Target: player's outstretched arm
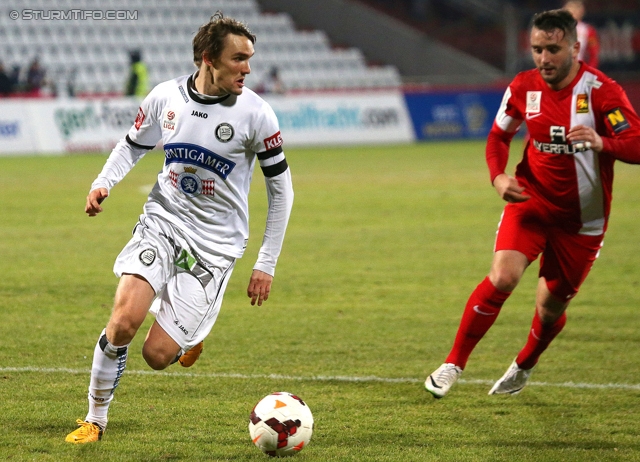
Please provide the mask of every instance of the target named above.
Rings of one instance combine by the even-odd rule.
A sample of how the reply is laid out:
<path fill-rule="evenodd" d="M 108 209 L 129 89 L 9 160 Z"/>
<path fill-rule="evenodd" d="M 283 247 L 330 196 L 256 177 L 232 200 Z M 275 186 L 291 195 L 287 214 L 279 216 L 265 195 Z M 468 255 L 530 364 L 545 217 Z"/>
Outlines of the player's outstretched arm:
<path fill-rule="evenodd" d="M 267 219 L 263 241 L 250 281 L 247 293 L 251 300 L 251 304 L 260 306 L 262 302 L 267 300 L 269 295 L 277 261 L 281 250 L 294 198 L 290 169 L 287 166 L 283 156 L 280 164 L 275 164 L 280 169 L 286 169 L 275 176 L 268 176 L 273 172 L 268 169 L 263 168 L 268 200 L 268 210 Z"/>
<path fill-rule="evenodd" d="M 271 285 L 273 280 L 273 276 L 259 270 L 254 269 L 251 276 L 247 291 L 248 298 L 251 298 L 251 305 L 255 305 L 257 303 L 260 307 L 263 302 L 267 300 L 271 289 Z"/>
<path fill-rule="evenodd" d="M 529 199 L 531 197 L 523 193 L 525 188 L 519 185 L 518 180 L 504 173 L 498 175 L 494 178 L 493 185 L 500 197 L 504 200 L 512 203 L 519 202 L 523 202 Z"/>
<path fill-rule="evenodd" d="M 104 199 L 108 197 L 109 193 L 106 188 L 98 188 L 91 191 L 90 192 L 86 199 L 85 212 L 91 217 L 95 216 L 103 210 L 100 204 L 102 203 Z"/>

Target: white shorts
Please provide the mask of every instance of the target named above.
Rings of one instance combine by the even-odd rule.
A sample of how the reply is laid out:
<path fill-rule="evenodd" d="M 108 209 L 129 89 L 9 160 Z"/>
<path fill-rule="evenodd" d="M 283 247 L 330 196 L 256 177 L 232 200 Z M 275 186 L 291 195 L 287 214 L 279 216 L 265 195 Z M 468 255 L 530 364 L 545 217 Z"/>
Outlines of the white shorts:
<path fill-rule="evenodd" d="M 172 224 L 153 216 L 141 215 L 132 238 L 118 256 L 114 265 L 114 272 L 119 278 L 124 274 L 136 274 L 146 279 L 155 291 L 154 313 L 158 323 L 183 350 L 187 351 L 200 342 L 208 335 L 216 321 L 221 306 L 224 293 L 235 264 L 235 258 L 229 256 L 198 252 L 192 242 Z"/>

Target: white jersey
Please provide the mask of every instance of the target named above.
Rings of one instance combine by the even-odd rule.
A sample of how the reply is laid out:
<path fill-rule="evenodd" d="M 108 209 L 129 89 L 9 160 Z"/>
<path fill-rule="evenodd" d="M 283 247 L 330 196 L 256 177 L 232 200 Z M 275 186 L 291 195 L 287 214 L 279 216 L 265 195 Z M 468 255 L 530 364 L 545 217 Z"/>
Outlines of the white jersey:
<path fill-rule="evenodd" d="M 92 190 L 101 187 L 112 189 L 147 151 L 161 141 L 165 152 L 164 165 L 144 207 L 145 214 L 159 216 L 173 223 L 203 250 L 238 258 L 242 256 L 248 237 L 248 195 L 256 156 L 259 160 L 266 179 L 269 198 L 269 215 L 265 237 L 256 268 L 273 275 L 276 261 L 280 251 L 291 207 L 293 195 L 289 170 L 284 156 L 277 118 L 269 105 L 251 90 L 244 88 L 242 95 L 228 95 L 218 98 L 204 97 L 193 90 L 193 76 L 183 76 L 157 85 L 142 103 L 135 121 L 128 134 L 114 149 L 102 172 L 92 185 Z"/>

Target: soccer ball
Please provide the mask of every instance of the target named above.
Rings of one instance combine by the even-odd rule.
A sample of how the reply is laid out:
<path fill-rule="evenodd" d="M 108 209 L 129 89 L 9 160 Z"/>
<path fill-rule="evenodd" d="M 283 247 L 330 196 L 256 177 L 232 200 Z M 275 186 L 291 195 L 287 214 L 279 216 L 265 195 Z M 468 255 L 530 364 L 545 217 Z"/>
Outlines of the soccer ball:
<path fill-rule="evenodd" d="M 309 443 L 312 435 L 314 423 L 313 417 L 309 408 L 303 400 L 293 394 L 285 392 L 276 392 L 265 397 L 256 404 L 251 413 L 249 423 L 249 433 L 255 445 L 266 454 L 273 457 L 293 456 Z"/>

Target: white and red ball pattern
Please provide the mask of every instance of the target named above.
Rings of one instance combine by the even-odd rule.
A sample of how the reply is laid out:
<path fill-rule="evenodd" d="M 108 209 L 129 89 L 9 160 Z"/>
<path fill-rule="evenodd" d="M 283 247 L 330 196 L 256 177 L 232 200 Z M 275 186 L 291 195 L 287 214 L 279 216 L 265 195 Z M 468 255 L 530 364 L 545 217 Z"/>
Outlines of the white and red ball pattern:
<path fill-rule="evenodd" d="M 306 403 L 297 396 L 287 392 L 276 392 L 265 397 L 256 404 L 251 412 L 249 424 L 249 433 L 255 445 L 266 454 L 273 457 L 281 457 L 294 455 L 304 448 L 310 441 L 313 431 L 314 422 L 312 414 Z"/>

